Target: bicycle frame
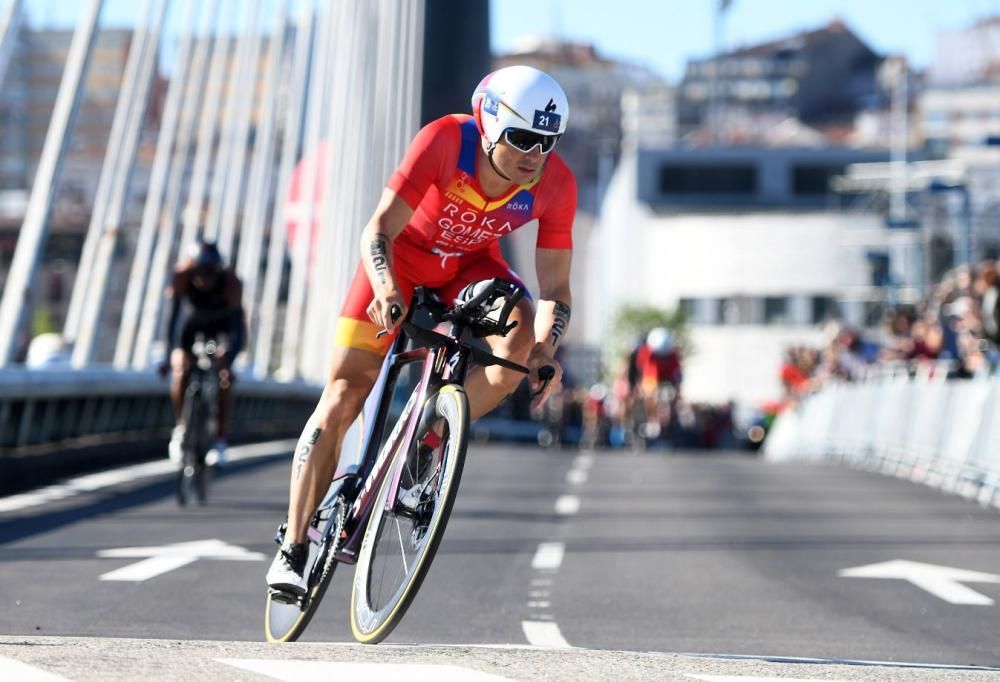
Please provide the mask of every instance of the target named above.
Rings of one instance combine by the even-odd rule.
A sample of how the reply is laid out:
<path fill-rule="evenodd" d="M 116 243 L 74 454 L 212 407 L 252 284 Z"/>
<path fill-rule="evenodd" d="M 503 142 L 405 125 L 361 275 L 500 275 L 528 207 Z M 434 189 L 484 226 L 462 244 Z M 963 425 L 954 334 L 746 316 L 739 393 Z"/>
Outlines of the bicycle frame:
<path fill-rule="evenodd" d="M 216 403 L 218 391 L 218 372 L 214 352 L 206 349 L 206 340 L 199 334 L 193 350 L 193 361 L 184 398 L 185 402 L 184 411 L 186 416 L 190 418 L 197 409 L 203 411 L 203 418 L 199 425 L 204 431 L 213 418 L 217 418 L 216 411 Z M 204 450 L 211 441 L 212 435 L 206 432 L 200 433 L 187 434 L 187 439 L 196 438 L 196 446 L 199 451 Z M 204 452 L 199 452 L 199 457 L 203 456 Z"/>
<path fill-rule="evenodd" d="M 364 441 L 364 449 L 357 480 L 363 484 L 352 503 L 345 525 L 349 534 L 334 556 L 343 563 L 354 563 L 366 529 L 365 521 L 370 514 L 378 491 L 388 472 L 387 466 L 398 449 L 408 450 L 411 446 L 422 409 L 415 409 L 418 405 L 422 408 L 427 396 L 437 359 L 444 348 L 419 348 L 407 351 L 402 350 L 407 340 L 406 333 L 401 331 L 385 361 L 374 391 L 378 406 L 373 419 L 369 420 Z M 383 431 L 390 410 L 390 401 L 384 399 L 394 388 L 403 367 L 415 362 L 423 362 L 420 381 L 407 402 L 393 430 L 377 452 L 379 441 L 378 435 Z M 393 471 L 392 492 L 398 489 L 402 468 Z M 395 494 L 390 494 L 388 500 L 395 500 Z"/>

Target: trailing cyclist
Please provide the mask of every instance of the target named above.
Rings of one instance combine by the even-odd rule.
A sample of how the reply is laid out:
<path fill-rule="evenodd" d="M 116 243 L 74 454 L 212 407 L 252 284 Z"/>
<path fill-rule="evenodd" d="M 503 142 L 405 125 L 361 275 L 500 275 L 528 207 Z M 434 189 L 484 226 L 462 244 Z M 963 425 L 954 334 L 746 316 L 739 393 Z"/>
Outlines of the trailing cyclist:
<path fill-rule="evenodd" d="M 654 440 L 671 426 L 682 380 L 682 368 L 680 352 L 670 331 L 663 327 L 656 327 L 649 331 L 644 342 L 638 349 L 635 355 L 638 394 L 636 399 L 642 402 L 646 419 L 645 436 L 650 440 Z"/>
<path fill-rule="evenodd" d="M 165 294 L 172 302 L 167 332 L 170 355 L 160 368 L 162 375 L 171 367 L 173 371 L 170 392 L 176 423 L 169 446 L 170 458 L 177 463 L 181 461 L 185 425 L 183 421 L 183 402 L 192 364 L 192 347 L 198 334 L 216 340 L 219 345 L 216 354 L 219 379 L 218 431 L 207 462 L 220 465 L 224 463 L 232 404 L 232 362 L 245 344 L 246 326 L 242 303 L 242 284 L 233 270 L 227 267 L 215 243 L 198 240 L 190 246 L 186 257 L 175 269 L 171 283 Z"/>
<path fill-rule="evenodd" d="M 525 296 L 509 317 L 518 324 L 509 335 L 486 337 L 493 354 L 528 366 L 533 391 L 545 386 L 537 371 L 548 364 L 556 373 L 537 400 L 540 406 L 559 385 L 562 371 L 553 355 L 570 321 L 571 303 L 569 280 L 577 189 L 572 173 L 553 149 L 566 129 L 569 111 L 565 93 L 549 75 L 528 66 L 513 66 L 494 71 L 483 79 L 472 94 L 472 115 L 450 114 L 427 125 L 416 136 L 387 185 L 361 237 L 361 261 L 338 319 L 331 369 L 326 388 L 297 445 L 292 464 L 288 521 L 284 542 L 266 576 L 270 588 L 300 595 L 306 592 L 307 526 L 335 474 L 344 434 L 358 416 L 409 305 L 415 286 L 427 286 L 449 302 L 471 282 L 498 277 L 523 285 L 501 255 L 498 239 L 537 218 L 536 266 L 540 297 L 536 307 Z M 522 375 L 494 365 L 471 372 L 466 383 L 473 419 L 487 413 L 519 385 Z"/>

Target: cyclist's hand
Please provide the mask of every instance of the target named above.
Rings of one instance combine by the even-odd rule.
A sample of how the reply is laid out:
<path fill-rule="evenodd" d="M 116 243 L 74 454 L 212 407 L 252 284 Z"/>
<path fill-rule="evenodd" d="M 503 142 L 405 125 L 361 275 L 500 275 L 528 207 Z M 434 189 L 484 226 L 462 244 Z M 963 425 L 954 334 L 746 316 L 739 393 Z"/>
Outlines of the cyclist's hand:
<path fill-rule="evenodd" d="M 373 323 L 386 332 L 391 332 L 404 320 L 407 310 L 407 305 L 397 290 L 391 290 L 385 293 L 376 293 L 373 300 L 367 309 L 367 314 Z"/>
<path fill-rule="evenodd" d="M 170 370 L 171 366 L 169 360 L 164 360 L 157 366 L 157 371 L 158 375 L 162 378 L 167 376 Z"/>
<path fill-rule="evenodd" d="M 560 388 L 563 371 L 561 365 L 550 355 L 546 346 L 542 344 L 536 344 L 529 355 L 526 365 L 529 369 L 529 385 L 533 398 L 532 407 L 538 409 L 545 405 L 550 396 Z M 546 380 L 544 375 L 548 372 L 554 372 L 550 379 Z M 543 370 L 548 366 L 552 370 Z M 542 377 L 538 376 L 541 369 Z"/>

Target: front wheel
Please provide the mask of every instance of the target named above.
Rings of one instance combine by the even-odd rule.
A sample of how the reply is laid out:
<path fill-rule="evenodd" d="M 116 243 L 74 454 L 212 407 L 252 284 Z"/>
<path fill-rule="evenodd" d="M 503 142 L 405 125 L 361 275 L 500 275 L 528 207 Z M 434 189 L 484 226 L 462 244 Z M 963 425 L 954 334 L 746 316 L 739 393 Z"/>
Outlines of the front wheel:
<path fill-rule="evenodd" d="M 208 439 L 205 432 L 207 425 L 207 406 L 203 404 L 203 395 L 199 389 L 190 390 L 185 400 L 184 413 L 185 432 L 182 444 L 183 456 L 176 478 L 176 495 L 179 506 L 185 506 L 194 498 L 201 505 L 206 504 L 208 489 L 208 473 L 205 461 Z"/>
<path fill-rule="evenodd" d="M 351 600 L 351 624 L 353 633 L 358 642 L 374 644 L 386 638 L 402 618 L 424 579 L 443 534 L 457 492 L 465 457 L 469 427 L 469 409 L 467 396 L 461 386 L 450 384 L 440 388 L 430 400 L 434 401 L 433 410 L 425 410 L 429 422 L 421 423 L 419 435 L 433 430 L 441 435 L 440 443 L 433 451 L 413 443 L 410 452 L 397 451 L 374 503 L 357 561 Z M 403 466 L 396 501 L 387 500 L 392 488 L 393 472 Z"/>

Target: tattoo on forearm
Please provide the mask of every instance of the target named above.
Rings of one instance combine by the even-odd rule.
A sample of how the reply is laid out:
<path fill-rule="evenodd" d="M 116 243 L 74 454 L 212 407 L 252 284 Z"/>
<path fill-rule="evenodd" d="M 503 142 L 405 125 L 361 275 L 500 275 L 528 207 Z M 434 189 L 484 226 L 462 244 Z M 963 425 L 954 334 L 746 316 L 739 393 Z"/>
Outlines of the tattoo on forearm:
<path fill-rule="evenodd" d="M 571 306 L 556 300 L 554 310 L 554 317 L 551 329 L 550 336 L 553 348 L 557 347 L 568 326 L 571 315 Z"/>
<path fill-rule="evenodd" d="M 386 238 L 381 235 L 376 235 L 371 241 L 369 249 L 369 254 L 375 272 L 378 276 L 382 284 L 386 284 L 387 280 L 388 264 L 388 246 Z"/>
<path fill-rule="evenodd" d="M 321 429 L 317 428 L 313 431 L 307 443 L 299 446 L 296 457 L 297 464 L 296 469 L 296 481 L 300 478 L 302 470 L 321 434 Z"/>

